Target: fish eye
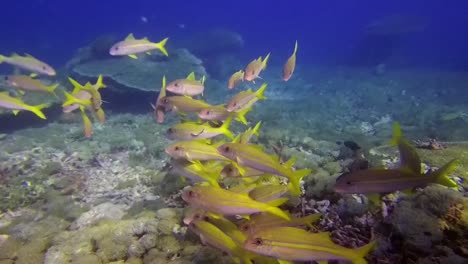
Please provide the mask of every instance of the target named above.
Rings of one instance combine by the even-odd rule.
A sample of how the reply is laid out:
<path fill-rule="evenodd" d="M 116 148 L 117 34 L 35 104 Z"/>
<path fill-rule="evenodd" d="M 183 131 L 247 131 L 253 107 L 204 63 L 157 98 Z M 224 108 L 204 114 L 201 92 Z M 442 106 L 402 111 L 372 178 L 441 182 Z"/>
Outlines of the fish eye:
<path fill-rule="evenodd" d="M 240 231 L 244 231 L 244 232 L 249 230 L 249 226 L 247 225 L 242 225 L 240 229 L 242 230 Z"/>
<path fill-rule="evenodd" d="M 253 242 L 254 242 L 254 244 L 258 246 L 263 244 L 263 240 L 260 238 L 255 238 Z"/>
<path fill-rule="evenodd" d="M 206 110 L 206 114 L 209 115 L 210 113 L 209 109 L 207 112 Z"/>
<path fill-rule="evenodd" d="M 175 146 L 174 149 L 176 151 L 180 150 L 181 149 L 177 146 Z"/>
<path fill-rule="evenodd" d="M 115 49 L 113 50 L 119 50 L 119 47 L 117 46 L 113 48 Z"/>
<path fill-rule="evenodd" d="M 351 185 L 353 183 L 351 181 L 347 181 L 346 183 L 347 185 Z"/>
<path fill-rule="evenodd" d="M 46 66 L 42 66 L 42 69 L 45 70 L 47 69 Z"/>
<path fill-rule="evenodd" d="M 255 70 L 252 70 L 251 74 L 254 75 L 255 75 Z"/>
<path fill-rule="evenodd" d="M 194 219 L 200 219 L 201 217 L 201 215 L 197 213 L 197 214 L 194 215 Z M 190 196 L 190 191 L 189 194 Z"/>
<path fill-rule="evenodd" d="M 174 129 L 172 128 L 170 128 L 166 131 L 169 133 L 174 133 Z M 176 146 L 176 148 L 177 148 L 177 147 Z"/>
<path fill-rule="evenodd" d="M 236 101 L 235 103 L 234 101 L 233 106 L 236 107 L 237 105 Z"/>
<path fill-rule="evenodd" d="M 231 151 L 230 150 L 230 147 L 228 146 L 227 146 L 223 149 L 227 152 Z"/>
<path fill-rule="evenodd" d="M 191 190 L 189 192 L 188 190 L 188 194 L 190 197 L 194 197 L 195 196 L 195 192 Z"/>

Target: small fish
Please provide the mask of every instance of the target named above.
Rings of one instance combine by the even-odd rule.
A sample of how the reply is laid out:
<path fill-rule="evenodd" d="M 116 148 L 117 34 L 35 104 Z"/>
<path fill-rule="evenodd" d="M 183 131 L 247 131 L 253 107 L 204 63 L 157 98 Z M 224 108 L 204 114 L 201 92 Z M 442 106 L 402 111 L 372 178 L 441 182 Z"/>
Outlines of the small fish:
<path fill-rule="evenodd" d="M 310 233 L 302 229 L 291 227 L 275 227 L 270 229 L 262 229 L 255 233 L 249 236 L 244 245 L 244 248 L 254 253 L 275 258 L 293 261 L 317 261 L 340 260 L 346 260 L 350 261 L 354 264 L 366 264 L 367 262 L 364 258 L 375 246 L 375 240 L 359 248 L 352 249 L 344 247 L 334 243 L 330 238 L 330 232 L 314 233 Z"/>
<path fill-rule="evenodd" d="M 46 92 L 51 93 L 56 96 L 58 96 L 55 94 L 55 90 L 59 85 L 60 84 L 55 84 L 48 86 L 43 84 L 40 80 L 36 79 L 34 79 L 31 77 L 27 75 L 8 75 L 10 76 L 5 76 L 5 80 L 7 84 L 16 88 L 22 91 L 29 91 Z"/>
<path fill-rule="evenodd" d="M 312 227 L 312 223 L 316 222 L 321 216 L 321 214 L 312 214 L 307 216 L 301 217 L 297 217 L 291 216 L 291 220 L 287 221 L 282 218 L 269 214 L 262 213 L 258 213 L 251 216 L 249 220 L 245 220 L 239 224 L 239 230 L 249 235 L 253 234 L 261 230 L 266 229 L 270 229 L 274 227 L 278 227 L 287 226 L 292 227 L 305 226 Z"/>
<path fill-rule="evenodd" d="M 141 39 L 135 39 L 131 32 L 124 40 L 117 43 L 112 46 L 109 51 L 110 55 L 115 56 L 128 56 L 134 59 L 138 58 L 135 54 L 141 53 L 145 53 L 150 51 L 156 49 L 160 50 L 165 56 L 168 56 L 168 51 L 164 48 L 168 38 L 166 38 L 161 41 L 157 43 L 150 42 L 146 37 Z"/>
<path fill-rule="evenodd" d="M 24 110 L 33 112 L 35 114 L 42 119 L 46 119 L 46 117 L 42 111 L 41 110 L 49 106 L 49 104 L 42 104 L 34 106 L 26 104 L 20 99 L 12 97 L 7 93 L 9 92 L 0 92 L 0 108 L 4 108 L 7 109 L 12 110 L 15 115 L 17 115 L 19 111 Z"/>
<path fill-rule="evenodd" d="M 267 98 L 264 96 L 264 92 L 267 87 L 267 83 L 264 83 L 257 91 L 253 92 L 252 89 L 248 89 L 247 91 L 243 91 L 234 96 L 226 105 L 226 110 L 229 112 L 240 112 L 246 109 L 251 107 L 254 103 L 261 99 L 263 100 Z"/>
<path fill-rule="evenodd" d="M 262 171 L 266 173 L 274 174 L 288 178 L 292 185 L 292 189 L 291 193 L 294 195 L 300 195 L 301 191 L 300 184 L 300 180 L 306 175 L 310 174 L 311 170 L 305 169 L 294 171 L 291 167 L 294 161 L 294 158 L 284 164 L 280 164 L 277 157 L 273 157 L 265 152 L 258 146 L 250 144 L 230 143 L 226 143 L 218 147 L 218 152 L 225 157 L 237 162 L 241 166 L 251 167 L 251 168 Z M 241 175 L 244 173 L 240 170 Z"/>
<path fill-rule="evenodd" d="M 232 119 L 230 116 L 221 127 L 213 127 L 208 123 L 199 124 L 195 122 L 186 122 L 178 124 L 172 127 L 167 130 L 166 134 L 169 139 L 176 140 L 206 139 L 214 137 L 222 134 L 231 139 L 235 139 L 232 133 L 229 129 Z"/>
<path fill-rule="evenodd" d="M 86 138 L 90 138 L 92 135 L 93 131 L 92 124 L 89 118 L 85 112 L 85 108 L 82 106 L 81 105 L 80 110 L 81 115 L 83 122 L 83 132 Z"/>
<path fill-rule="evenodd" d="M 224 105 L 216 105 L 218 106 L 213 106 L 208 108 L 202 109 L 198 114 L 199 117 L 204 120 L 217 121 L 223 121 L 227 119 L 230 115 L 234 115 L 234 119 L 246 125 L 247 125 L 247 121 L 245 118 L 245 114 L 251 111 L 252 110 L 251 106 L 250 108 L 246 108 L 243 110 L 239 112 L 234 112 L 232 113 L 227 111 Z"/>
<path fill-rule="evenodd" d="M 85 90 L 83 85 L 79 83 L 75 80 L 73 78 L 69 77 L 68 79 L 73 86 L 74 87 L 72 92 L 71 95 L 77 99 L 81 100 L 86 101 L 92 98 L 92 97 L 91 93 Z M 95 84 L 91 85 L 97 90 L 107 87 L 103 82 L 103 78 L 102 75 L 99 75 L 97 80 Z M 73 111 L 79 108 L 80 104 L 70 104 L 62 108 L 64 113 L 68 113 Z M 95 113 L 101 123 L 103 123 L 105 118 L 104 113 L 101 108 L 100 110 L 95 111 Z"/>
<path fill-rule="evenodd" d="M 455 169 L 458 164 L 458 160 L 452 160 L 439 169 L 425 174 L 417 173 L 407 167 L 401 167 L 397 169 L 370 169 L 358 171 L 341 175 L 337 179 L 334 188 L 336 192 L 341 193 L 377 194 L 384 193 L 389 193 L 397 191 L 402 191 L 415 188 L 421 188 L 433 183 L 435 183 L 449 187 L 455 187 L 458 185 L 447 176 Z"/>
<path fill-rule="evenodd" d="M 228 84 L 228 88 L 231 89 L 235 88 L 239 81 L 243 81 L 244 77 L 244 71 L 242 70 L 240 70 L 236 72 L 229 78 Z"/>
<path fill-rule="evenodd" d="M 243 171 L 243 175 L 241 175 L 240 171 L 238 168 L 238 164 L 234 162 L 234 163 L 229 164 L 224 166 L 223 170 L 221 171 L 220 176 L 224 178 L 227 177 L 252 177 L 259 176 L 265 174 L 263 171 L 261 171 L 248 167 L 244 167 L 240 169 Z"/>
<path fill-rule="evenodd" d="M 289 57 L 285 65 L 284 65 L 282 78 L 284 81 L 288 81 L 291 77 L 294 71 L 296 63 L 296 57 L 298 46 L 297 40 L 296 40 L 293 54 Z"/>
<path fill-rule="evenodd" d="M 217 152 L 217 148 L 222 142 L 215 144 L 209 144 L 204 140 L 192 140 L 188 141 L 182 141 L 174 143 L 166 147 L 165 152 L 172 157 L 176 159 L 185 159 L 191 162 L 197 160 L 201 161 L 214 160 L 220 160 L 224 161 L 228 159 L 221 155 Z"/>
<path fill-rule="evenodd" d="M 153 107 L 154 111 L 154 114 L 156 122 L 160 124 L 164 122 L 165 115 L 166 109 L 162 103 L 162 97 L 163 99 L 166 95 L 166 78 L 164 74 L 162 81 L 162 85 L 160 91 L 158 95 L 155 103 Z"/>
<path fill-rule="evenodd" d="M 182 160 L 176 160 L 172 165 L 172 172 L 176 174 L 180 175 L 190 180 L 197 182 L 208 182 L 211 186 L 219 187 L 218 180 L 219 176 L 219 172 L 222 168 L 221 164 L 217 163 L 213 164 L 203 164 L 199 161 L 190 162 Z"/>
<path fill-rule="evenodd" d="M 225 252 L 235 259 L 242 259 L 243 263 L 253 263 L 250 259 L 250 254 L 248 253 L 241 247 L 229 236 L 217 227 L 211 223 L 206 221 L 201 220 L 199 221 L 194 221 L 189 224 L 189 228 L 195 233 L 199 236 L 203 244 L 211 246 Z"/>
<path fill-rule="evenodd" d="M 268 59 L 269 59 L 270 53 L 268 53 L 263 60 L 261 56 L 255 60 L 251 61 L 247 66 L 244 73 L 244 80 L 247 81 L 253 81 L 258 78 L 262 78 L 258 75 L 266 68 Z"/>
<path fill-rule="evenodd" d="M 90 93 L 91 95 L 91 102 L 92 108 L 94 111 L 98 111 L 101 107 L 102 103 L 102 98 L 100 93 L 93 85 L 88 82 L 82 87 L 80 88 Z"/>
<path fill-rule="evenodd" d="M 201 100 L 197 100 L 190 97 L 184 96 L 166 96 L 161 98 L 161 103 L 167 110 L 171 110 L 176 112 L 185 113 L 198 112 L 202 110 L 203 109 L 211 107 L 211 105 Z"/>
<path fill-rule="evenodd" d="M 193 206 L 203 208 L 211 212 L 223 215 L 248 215 L 260 212 L 267 212 L 283 218 L 289 220 L 290 216 L 273 205 L 284 203 L 284 199 L 268 203 L 257 202 L 244 193 L 238 193 L 223 189 L 210 186 L 194 186 L 185 190 L 182 195 L 182 199 Z"/>
<path fill-rule="evenodd" d="M 15 53 L 9 57 L 0 55 L 0 64 L 4 62 L 20 68 L 37 74 L 41 74 L 45 75 L 54 76 L 56 75 L 56 71 L 49 65 L 39 60 L 28 54 L 25 54 L 25 56 L 21 56 Z"/>
<path fill-rule="evenodd" d="M 196 80 L 193 72 L 185 79 L 178 79 L 173 81 L 167 85 L 166 90 L 175 94 L 189 96 L 193 96 L 201 94 L 203 94 L 204 88 L 205 75 L 200 80 Z"/>

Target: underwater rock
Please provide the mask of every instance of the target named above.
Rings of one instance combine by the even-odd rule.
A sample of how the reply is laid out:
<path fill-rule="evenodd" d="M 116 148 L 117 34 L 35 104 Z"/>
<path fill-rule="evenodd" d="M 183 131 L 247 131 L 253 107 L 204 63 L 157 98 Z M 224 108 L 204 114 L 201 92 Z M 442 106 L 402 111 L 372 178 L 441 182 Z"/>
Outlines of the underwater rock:
<path fill-rule="evenodd" d="M 78 49 L 72 59 L 66 63 L 66 68 L 70 68 L 76 65 L 89 61 L 99 59 L 111 58 L 109 51 L 113 44 L 115 44 L 118 40 L 117 36 L 111 35 L 104 35 L 100 36 L 87 46 Z"/>
<path fill-rule="evenodd" d="M 88 80 L 97 78 L 100 74 L 105 77 L 104 82 L 112 89 L 123 92 L 128 92 L 133 89 L 140 91 L 153 93 L 158 91 L 161 85 L 162 77 L 165 75 L 168 80 L 172 80 L 185 77 L 191 72 L 195 72 L 195 76 L 202 76 L 207 74 L 202 64 L 202 61 L 185 49 L 170 50 L 169 57 L 161 57 L 158 55 L 142 56 L 137 59 L 133 59 L 126 57 L 121 57 L 90 61 L 74 66 L 71 71 L 80 79 Z"/>
<path fill-rule="evenodd" d="M 122 219 L 126 212 L 125 211 L 128 207 L 125 205 L 114 204 L 107 202 L 98 205 L 92 208 L 87 212 L 83 213 L 70 227 L 71 230 L 78 230 L 83 228 L 94 224 L 101 220 L 106 219 L 110 219 L 117 220 Z"/>

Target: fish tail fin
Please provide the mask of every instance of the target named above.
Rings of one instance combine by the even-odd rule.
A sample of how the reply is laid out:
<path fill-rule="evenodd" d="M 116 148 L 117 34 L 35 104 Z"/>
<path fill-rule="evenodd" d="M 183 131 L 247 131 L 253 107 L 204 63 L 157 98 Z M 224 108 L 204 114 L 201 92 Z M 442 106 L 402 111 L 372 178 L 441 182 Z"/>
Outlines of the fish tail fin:
<path fill-rule="evenodd" d="M 80 106 L 81 118 L 82 116 L 83 124 L 83 131 L 86 138 L 90 138 L 92 135 L 93 131 L 91 122 L 85 111 L 84 107 Z"/>
<path fill-rule="evenodd" d="M 368 255 L 370 251 L 372 251 L 376 245 L 376 241 L 374 240 L 363 246 L 356 249 L 355 249 L 357 257 L 354 259 L 352 259 L 352 263 L 355 264 L 367 264 L 367 261 L 363 258 Z"/>
<path fill-rule="evenodd" d="M 391 140 L 390 145 L 395 146 L 396 146 L 401 142 L 402 138 L 402 133 L 400 124 L 397 122 L 395 122 L 393 128 L 393 136 Z"/>
<path fill-rule="evenodd" d="M 44 114 L 41 110 L 44 108 L 48 107 L 51 104 L 45 103 L 47 104 L 41 104 L 33 106 L 29 106 L 27 109 L 35 114 L 42 119 L 46 119 L 46 116 Z"/>
<path fill-rule="evenodd" d="M 166 38 L 161 41 L 155 44 L 156 47 L 166 56 L 168 56 L 168 53 L 165 47 L 165 46 L 167 42 L 168 38 Z"/>
<path fill-rule="evenodd" d="M 448 179 L 448 175 L 452 173 L 459 164 L 459 160 L 457 159 L 453 159 L 437 170 L 433 172 L 430 173 L 430 176 L 434 177 L 434 181 L 435 183 L 449 187 L 455 187 L 457 186 L 456 182 L 455 182 L 449 178 Z"/>
<path fill-rule="evenodd" d="M 262 63 L 262 70 L 266 68 L 268 60 L 270 56 L 270 54 L 269 52 L 263 60 Z"/>
<path fill-rule="evenodd" d="M 233 134 L 232 133 L 229 129 L 229 127 L 233 118 L 231 114 L 225 121 L 221 127 L 219 128 L 222 133 L 230 139 L 233 140 L 234 138 Z"/>
<path fill-rule="evenodd" d="M 315 213 L 317 214 L 312 214 L 301 218 L 301 223 L 308 226 L 308 227 L 312 227 L 312 223 L 316 222 L 322 215 L 323 214 Z"/>
<path fill-rule="evenodd" d="M 290 198 L 282 197 L 268 202 L 266 203 L 271 206 L 276 207 L 280 206 L 287 202 L 289 199 Z"/>
<path fill-rule="evenodd" d="M 283 211 L 277 207 L 270 206 L 266 206 L 268 207 L 264 210 L 269 213 L 277 216 L 289 221 L 291 219 L 290 215 Z"/>
<path fill-rule="evenodd" d="M 293 54 L 295 55 L 297 53 L 298 47 L 298 42 L 296 39 L 295 44 L 295 46 Z"/>
<path fill-rule="evenodd" d="M 99 108 L 96 112 L 95 110 L 95 114 L 97 119 L 101 124 L 105 122 L 105 113 L 102 108 Z"/>
<path fill-rule="evenodd" d="M 101 88 L 105 88 L 108 86 L 104 84 L 103 81 L 103 76 L 100 74 L 98 77 L 98 78 L 96 82 L 95 87 L 97 90 Z"/>
<path fill-rule="evenodd" d="M 294 195 L 298 196 L 302 193 L 301 192 L 300 182 L 302 178 L 310 174 L 312 170 L 308 169 L 301 169 L 303 170 L 294 171 L 289 179 L 291 185 L 290 190 L 291 194 Z"/>
<path fill-rule="evenodd" d="M 47 92 L 53 93 L 57 98 L 57 96 L 55 92 L 56 88 L 60 85 L 58 84 L 52 84 L 54 85 L 47 86 L 44 88 L 48 91 Z"/>
<path fill-rule="evenodd" d="M 241 111 L 236 114 L 236 120 L 239 121 L 245 125 L 249 124 L 248 123 L 245 117 L 245 113 L 246 114 L 252 110 L 252 107 L 249 107 Z"/>
<path fill-rule="evenodd" d="M 259 136 L 259 132 L 258 132 L 260 127 L 262 123 L 262 121 L 261 121 L 257 122 L 257 123 L 253 129 L 253 134 L 257 136 L 257 137 Z"/>
<path fill-rule="evenodd" d="M 74 88 L 72 92 L 72 94 L 74 94 L 83 88 L 83 86 L 75 80 L 73 78 L 69 77 L 68 78 L 68 79 L 73 86 Z"/>
<path fill-rule="evenodd" d="M 0 64 L 4 62 L 6 57 L 2 55 L 0 55 Z"/>
<path fill-rule="evenodd" d="M 264 93 L 267 87 L 267 83 L 263 83 L 261 87 L 255 92 L 257 96 L 257 98 L 262 99 L 267 99 L 264 95 Z"/>

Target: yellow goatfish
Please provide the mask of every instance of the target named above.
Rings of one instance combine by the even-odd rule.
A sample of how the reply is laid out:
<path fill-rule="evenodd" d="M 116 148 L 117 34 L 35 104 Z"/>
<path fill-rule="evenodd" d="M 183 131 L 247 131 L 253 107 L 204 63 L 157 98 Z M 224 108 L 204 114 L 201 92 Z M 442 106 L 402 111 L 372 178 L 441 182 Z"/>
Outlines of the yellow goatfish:
<path fill-rule="evenodd" d="M 310 233 L 302 229 L 291 227 L 275 227 L 268 229 L 262 229 L 255 233 L 249 236 L 244 245 L 244 248 L 254 253 L 266 256 L 293 261 L 317 261 L 340 260 L 346 260 L 350 261 L 354 264 L 365 264 L 368 262 L 363 258 L 375 247 L 375 240 L 359 248 L 353 249 L 344 247 L 334 243 L 330 238 L 330 232 L 314 233 Z"/>
<path fill-rule="evenodd" d="M 207 182 L 213 186 L 219 187 L 218 180 L 219 172 L 222 168 L 221 164 L 203 164 L 199 161 L 190 162 L 181 160 L 176 160 L 178 161 L 173 162 L 171 171 L 174 173 L 196 182 Z"/>
<path fill-rule="evenodd" d="M 253 92 L 252 89 L 248 89 L 247 91 L 243 91 L 234 96 L 226 105 L 226 110 L 229 112 L 240 112 L 246 109 L 251 107 L 254 103 L 261 99 L 266 99 L 265 95 L 264 97 L 264 92 L 268 84 L 264 83 L 257 91 Z"/>
<path fill-rule="evenodd" d="M 232 117 L 229 117 L 222 126 L 218 127 L 212 127 L 208 122 L 201 124 L 194 122 L 186 122 L 178 124 L 172 127 L 167 130 L 166 134 L 169 139 L 176 140 L 206 139 L 214 137 L 222 134 L 231 139 L 235 139 L 232 133 L 229 129 L 231 123 Z"/>
<path fill-rule="evenodd" d="M 42 119 L 46 119 L 44 113 L 40 110 L 49 106 L 49 104 L 42 104 L 34 106 L 33 106 L 26 104 L 20 99 L 12 97 L 6 91 L 4 92 L 0 92 L 0 108 L 4 108 L 7 109 L 12 110 L 15 115 L 17 115 L 19 111 L 24 110 L 33 112 L 35 114 Z"/>
<path fill-rule="evenodd" d="M 146 37 L 141 39 L 135 39 L 131 32 L 124 40 L 117 43 L 112 46 L 109 51 L 110 55 L 117 56 L 128 56 L 134 59 L 138 58 L 135 54 L 142 53 L 146 53 L 152 50 L 157 49 L 161 51 L 165 56 L 168 56 L 168 51 L 164 48 L 168 38 L 166 38 L 161 41 L 157 43 L 150 42 Z"/>
<path fill-rule="evenodd" d="M 82 106 L 80 106 L 80 111 L 83 122 L 83 131 L 86 138 L 90 138 L 91 137 L 93 132 L 92 125 L 92 124 L 88 116 L 87 116 L 85 112 L 85 108 Z"/>
<path fill-rule="evenodd" d="M 217 152 L 217 148 L 222 142 L 215 144 L 209 144 L 204 140 L 191 140 L 189 141 L 182 141 L 174 143 L 166 147 L 165 152 L 175 159 L 185 159 L 192 162 L 197 160 L 201 161 L 214 160 L 221 160 L 225 161 L 228 159 L 223 156 Z"/>
<path fill-rule="evenodd" d="M 166 90 L 170 92 L 175 94 L 189 96 L 193 96 L 201 94 L 203 94 L 204 88 L 205 75 L 200 80 L 196 80 L 195 77 L 194 72 L 191 72 L 186 79 L 178 79 L 173 81 L 167 85 Z"/>
<path fill-rule="evenodd" d="M 285 65 L 284 65 L 282 78 L 284 81 L 288 81 L 291 77 L 294 71 L 296 63 L 296 55 L 298 47 L 297 40 L 296 40 L 293 54 L 289 57 Z"/>
<path fill-rule="evenodd" d="M 246 108 L 243 110 L 239 112 L 234 112 L 232 113 L 227 111 L 224 105 L 217 105 L 208 108 L 202 109 L 198 114 L 199 117 L 204 120 L 217 121 L 223 121 L 227 119 L 230 115 L 234 115 L 236 121 L 238 121 L 244 124 L 245 125 L 247 125 L 247 121 L 245 118 L 245 114 L 251 111 L 252 110 L 251 106 L 250 108 Z"/>
<path fill-rule="evenodd" d="M 20 68 L 37 74 L 41 74 L 45 75 L 54 76 L 56 75 L 56 71 L 49 65 L 39 60 L 28 54 L 25 54 L 25 56 L 21 56 L 15 53 L 9 57 L 0 55 L 0 64 L 4 62 L 9 64 Z"/>
<path fill-rule="evenodd" d="M 259 176 L 265 174 L 263 171 L 261 171 L 248 167 L 243 167 L 239 169 L 238 170 L 239 165 L 238 164 L 233 162 L 233 163 L 225 165 L 222 171 L 221 170 L 220 176 L 224 178 L 227 177 L 252 177 Z M 242 170 L 243 175 L 241 175 L 240 170 Z"/>
<path fill-rule="evenodd" d="M 199 236 L 203 244 L 212 246 L 228 254 L 234 258 L 239 258 L 245 263 L 253 263 L 249 257 L 251 255 L 236 243 L 234 241 L 231 237 L 225 234 L 224 232 L 214 225 L 206 221 L 201 220 L 199 221 L 194 221 L 190 223 L 189 228 Z"/>
<path fill-rule="evenodd" d="M 244 78 L 244 71 L 242 70 L 240 70 L 236 72 L 229 78 L 228 84 L 228 88 L 231 89 L 235 88 L 235 87 L 240 80 L 241 82 Z"/>
<path fill-rule="evenodd" d="M 156 100 L 155 104 L 153 105 L 152 106 L 154 110 L 154 115 L 156 122 L 160 124 L 164 122 L 165 115 L 166 109 L 162 103 L 162 97 L 163 99 L 166 95 L 166 78 L 164 74 L 162 81 L 162 85 L 159 93 Z"/>
<path fill-rule="evenodd" d="M 27 91 L 46 92 L 51 93 L 55 96 L 58 97 L 55 93 L 55 89 L 59 86 L 59 84 L 55 84 L 48 86 L 43 84 L 40 80 L 36 79 L 34 79 L 31 77 L 27 75 L 8 75 L 10 76 L 5 76 L 5 80 L 7 84 L 16 88 L 22 91 Z"/>
<path fill-rule="evenodd" d="M 240 230 L 248 235 L 253 234 L 261 230 L 266 229 L 270 229 L 274 227 L 288 226 L 291 227 L 305 226 L 312 227 L 312 223 L 316 222 L 321 216 L 321 214 L 312 214 L 307 216 L 301 217 L 297 217 L 291 216 L 291 220 L 287 221 L 282 218 L 269 214 L 262 213 L 258 213 L 251 216 L 249 220 L 243 220 L 239 225 Z"/>
<path fill-rule="evenodd" d="M 265 212 L 276 215 L 285 219 L 288 220 L 290 219 L 289 215 L 280 210 L 276 205 L 285 203 L 285 199 L 280 199 L 267 203 L 257 202 L 244 193 L 238 193 L 216 187 L 208 186 L 194 186 L 185 190 L 182 195 L 183 200 L 193 206 L 203 208 L 211 212 L 223 215 L 248 215 L 260 212 Z"/>
<path fill-rule="evenodd" d="M 301 191 L 300 184 L 300 180 L 306 175 L 310 174 L 311 170 L 305 169 L 295 171 L 290 167 L 293 165 L 294 159 L 292 159 L 284 164 L 280 164 L 278 159 L 264 152 L 263 151 L 260 146 L 249 144 L 231 143 L 227 143 L 218 147 L 218 152 L 225 157 L 237 162 L 241 166 L 246 166 L 263 172 L 277 175 L 287 177 L 292 185 L 291 193 L 294 195 L 300 195 Z M 243 173 L 241 170 L 241 176 Z"/>
<path fill-rule="evenodd" d="M 199 112 L 203 109 L 211 107 L 211 105 L 201 100 L 197 100 L 187 96 L 167 96 L 162 98 L 161 97 L 161 102 L 162 106 L 164 106 L 166 110 L 170 110 L 181 113 Z"/>
<path fill-rule="evenodd" d="M 255 60 L 251 61 L 247 66 L 244 73 L 244 80 L 247 81 L 253 81 L 258 78 L 262 78 L 258 75 L 266 68 L 268 59 L 269 59 L 270 53 L 268 53 L 263 60 L 261 56 Z"/>

